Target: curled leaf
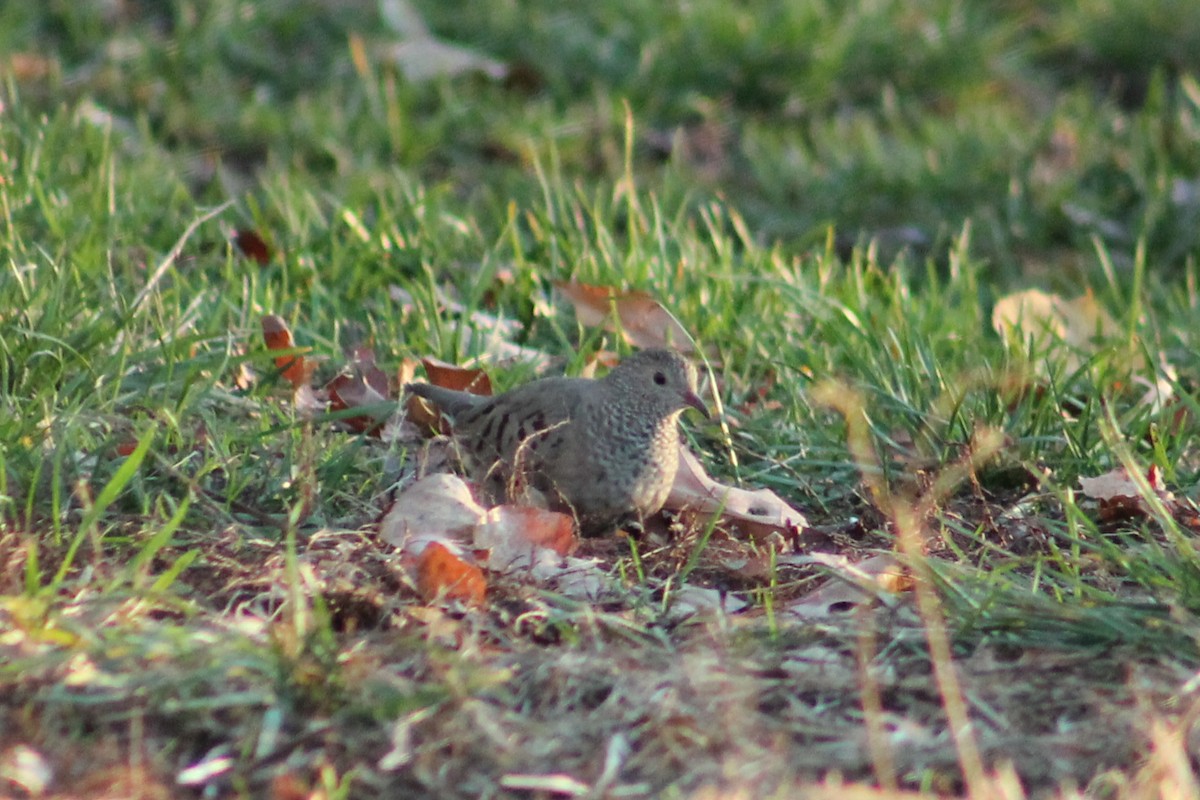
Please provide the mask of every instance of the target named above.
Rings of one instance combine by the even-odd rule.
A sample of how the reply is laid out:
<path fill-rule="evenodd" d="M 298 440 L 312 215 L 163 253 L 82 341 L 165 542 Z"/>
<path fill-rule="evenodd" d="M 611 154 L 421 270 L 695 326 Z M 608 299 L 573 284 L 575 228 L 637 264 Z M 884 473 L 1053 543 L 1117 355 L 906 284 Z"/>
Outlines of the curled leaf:
<path fill-rule="evenodd" d="M 301 353 L 290 353 L 274 357 L 275 363 L 285 378 L 295 387 L 307 385 L 315 368 L 315 362 Z M 261 323 L 265 344 L 270 351 L 287 351 L 294 350 L 295 346 L 291 331 L 286 322 L 279 316 L 272 314 L 263 317 Z M 310 348 L 304 348 L 306 353 Z"/>
<path fill-rule="evenodd" d="M 670 347 L 684 353 L 693 353 L 695 349 L 692 339 L 679 321 L 656 299 L 647 293 L 638 291 L 621 292 L 612 288 L 572 282 L 558 281 L 554 285 L 573 305 L 578 319 L 583 325 L 591 327 L 602 325 L 608 330 L 621 333 L 629 344 L 641 348 Z"/>
<path fill-rule="evenodd" d="M 724 485 L 712 479 L 687 447 L 681 446 L 679 471 L 666 503 L 666 509 L 681 511 L 684 515 L 702 519 L 720 512 L 721 521 L 735 525 L 749 536 L 759 539 L 778 533 L 794 537 L 809 525 L 802 513 L 788 505 L 772 491 L 764 489 L 752 491 Z"/>

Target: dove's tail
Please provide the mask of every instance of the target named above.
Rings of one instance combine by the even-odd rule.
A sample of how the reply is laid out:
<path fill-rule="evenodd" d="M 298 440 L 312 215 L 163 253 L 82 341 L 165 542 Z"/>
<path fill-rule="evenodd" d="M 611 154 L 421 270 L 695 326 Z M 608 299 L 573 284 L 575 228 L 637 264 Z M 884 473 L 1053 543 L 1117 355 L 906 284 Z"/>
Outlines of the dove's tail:
<path fill-rule="evenodd" d="M 409 383 L 404 386 L 405 391 L 414 394 L 431 402 L 444 412 L 452 417 L 458 416 L 467 411 L 477 408 L 492 398 L 436 386 L 426 383 Z"/>

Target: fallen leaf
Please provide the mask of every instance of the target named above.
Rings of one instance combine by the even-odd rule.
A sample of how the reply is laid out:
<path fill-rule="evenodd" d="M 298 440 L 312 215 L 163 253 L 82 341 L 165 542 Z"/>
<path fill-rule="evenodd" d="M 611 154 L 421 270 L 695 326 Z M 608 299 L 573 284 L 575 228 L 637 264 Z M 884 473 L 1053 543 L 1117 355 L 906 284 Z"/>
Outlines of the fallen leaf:
<path fill-rule="evenodd" d="M 400 40 L 384 48 L 382 52 L 383 57 L 398 67 L 408 81 L 416 83 L 442 77 L 452 77 L 466 73 L 480 73 L 494 80 L 502 80 L 508 75 L 508 69 L 505 64 L 464 47 L 444 42 L 435 37 L 412 5 L 406 0 L 381 0 L 380 9 L 382 18 Z"/>
<path fill-rule="evenodd" d="M 445 473 L 436 473 L 415 482 L 400 493 L 380 523 L 380 535 L 383 540 L 412 555 L 417 555 L 428 543 L 455 540 L 465 541 L 469 539 L 471 529 L 485 518 L 485 511 L 475 500 L 468 485 L 461 478 Z"/>
<path fill-rule="evenodd" d="M 271 780 L 269 796 L 271 800 L 312 800 L 314 794 L 311 788 L 305 780 L 294 772 L 284 772 L 275 775 Z"/>
<path fill-rule="evenodd" d="M 1101 520 L 1108 521 L 1136 516 L 1145 516 L 1151 514 L 1151 507 L 1145 496 L 1125 467 L 1119 467 L 1099 476 L 1079 478 L 1081 490 L 1085 496 L 1099 501 Z M 1177 506 L 1176 498 L 1162 486 L 1161 474 L 1156 465 L 1151 465 L 1147 471 L 1145 477 L 1150 489 L 1172 514 Z"/>
<path fill-rule="evenodd" d="M 780 556 L 779 562 L 795 565 L 817 563 L 831 569 L 835 575 L 809 593 L 786 607 L 785 612 L 810 620 L 818 620 L 849 611 L 862 604 L 912 589 L 912 578 L 892 555 L 879 555 L 870 557 L 857 564 L 852 564 L 845 557 L 823 554 Z"/>
<path fill-rule="evenodd" d="M 619 583 L 604 572 L 596 561 L 569 557 L 579 542 L 570 516 L 535 508 L 505 505 L 486 511 L 476 503 L 467 484 L 457 476 L 441 473 L 425 477 L 403 491 L 380 523 L 380 537 L 399 548 L 402 562 L 415 572 L 419 590 L 429 600 L 450 584 L 461 580 L 463 589 L 450 592 L 450 596 L 479 602 L 486 584 L 481 570 L 526 578 L 571 597 L 593 600 L 619 589 Z"/>
<path fill-rule="evenodd" d="M 324 392 L 319 392 L 307 383 L 295 388 L 292 399 L 293 406 L 299 418 L 310 420 L 326 412 L 328 405 L 328 399 Z"/>
<path fill-rule="evenodd" d="M 489 396 L 493 393 L 489 376 L 482 369 L 461 367 L 431 358 L 423 358 L 422 362 L 429 383 L 436 386 L 483 396 Z M 419 426 L 437 430 L 444 434 L 449 432 L 449 427 L 435 406 L 422 398 L 412 395 L 407 398 L 406 407 L 409 419 Z"/>
<path fill-rule="evenodd" d="M 1170 404 L 1174 397 L 1174 388 L 1178 381 L 1178 374 L 1173 366 L 1163 361 L 1154 375 L 1153 379 L 1140 375 L 1132 377 L 1132 384 L 1136 387 L 1141 387 L 1145 389 L 1137 404 L 1149 407 L 1151 413 L 1159 413 Z"/>
<path fill-rule="evenodd" d="M 667 618 L 676 621 L 703 613 L 707 614 L 718 613 L 732 614 L 743 610 L 750 604 L 738 596 L 721 592 L 713 588 L 686 584 L 671 593 Z"/>
<path fill-rule="evenodd" d="M 258 377 L 253 368 L 248 361 L 240 361 L 234 369 L 232 380 L 233 385 L 239 390 L 243 392 L 249 392 L 258 381 Z"/>
<path fill-rule="evenodd" d="M 54 780 L 54 771 L 45 757 L 37 750 L 22 743 L 6 749 L 0 756 L 0 775 L 10 787 L 15 787 L 19 795 L 31 797 L 41 797 Z"/>
<path fill-rule="evenodd" d="M 372 413 L 343 419 L 350 428 L 358 432 L 379 432 L 389 414 L 378 410 L 378 406 L 388 404 L 390 392 L 387 375 L 376 366 L 374 352 L 369 348 L 356 348 L 350 366 L 326 385 L 330 400 L 330 410 L 334 411 L 375 406 Z"/>
<path fill-rule="evenodd" d="M 1123 334 L 1121 328 L 1096 299 L 1091 290 L 1074 299 L 1067 300 L 1058 295 L 1032 289 L 1008 295 L 997 302 L 993 310 L 992 325 L 1001 336 L 1012 336 L 1023 342 L 1031 337 L 1036 344 L 1044 345 L 1051 339 L 1067 345 L 1066 364 L 1073 371 L 1082 365 L 1084 358 L 1097 349 L 1098 344 L 1106 340 L 1115 340 Z M 1140 354 L 1133 352 L 1131 365 L 1136 369 L 1142 360 Z"/>
<path fill-rule="evenodd" d="M 684 353 L 695 353 L 694 343 L 684 327 L 659 301 L 647 293 L 638 291 L 620 292 L 612 288 L 572 282 L 556 281 L 554 287 L 572 303 L 580 324 L 591 327 L 602 325 L 607 330 L 621 333 L 628 343 L 639 348 L 670 347 Z"/>
<path fill-rule="evenodd" d="M 453 77 L 468 73 L 480 73 L 493 80 L 503 80 L 509 71 L 504 63 L 465 47 L 441 41 L 433 37 L 409 39 L 392 44 L 382 51 L 383 58 L 398 67 L 409 82 L 418 83 L 441 77 Z"/>
<path fill-rule="evenodd" d="M 485 598 L 487 582 L 480 568 L 468 562 L 461 554 L 457 554 L 441 543 L 432 542 L 423 551 L 419 559 L 417 570 L 417 582 L 418 590 L 426 602 L 444 599 L 460 600 L 475 605 L 481 605 Z"/>
<path fill-rule="evenodd" d="M 236 247 L 244 256 L 261 265 L 268 264 L 272 257 L 272 249 L 260 234 L 250 229 L 239 229 L 234 232 L 232 240 Z"/>
<path fill-rule="evenodd" d="M 688 448 L 681 445 L 679 470 L 665 505 L 668 510 L 679 511 L 684 517 L 702 523 L 714 514 L 720 513 L 722 522 L 733 524 L 754 539 L 764 539 L 776 533 L 795 538 L 809 525 L 802 513 L 784 503 L 774 492 L 764 489 L 753 491 L 727 486 L 712 479 Z"/>
<path fill-rule="evenodd" d="M 425 369 L 427 377 L 430 383 L 437 386 L 484 396 L 492 395 L 492 388 L 489 376 L 483 369 L 461 367 L 431 358 L 423 358 L 421 362 Z"/>
<path fill-rule="evenodd" d="M 607 595 L 619 594 L 622 589 L 621 582 L 603 569 L 597 560 L 573 557 L 569 556 L 558 563 L 550 580 L 555 590 L 566 597 L 596 601 Z"/>
<path fill-rule="evenodd" d="M 275 364 L 285 379 L 297 388 L 308 384 L 315 367 L 315 360 L 306 357 L 301 353 L 290 353 L 275 357 Z M 270 351 L 292 350 L 296 349 L 290 328 L 282 318 L 273 314 L 263 316 L 261 323 L 265 344 Z M 312 348 L 304 348 L 302 352 L 307 352 Z"/>
<path fill-rule="evenodd" d="M 475 527 L 473 534 L 474 547 L 490 551 L 487 560 L 489 568 L 501 571 L 510 568 L 520 568 L 533 562 L 532 553 L 540 549 L 547 549 L 559 556 L 567 556 L 577 548 L 578 542 L 573 519 L 566 514 L 528 506 L 502 505 L 490 509 L 481 523 Z"/>
<path fill-rule="evenodd" d="M 440 287 L 435 291 L 439 305 L 447 311 L 457 314 L 461 321 L 458 327 L 458 346 L 460 350 L 478 353 L 476 360 L 481 363 L 498 363 L 513 362 L 529 364 L 539 371 L 548 367 L 552 359 L 544 352 L 516 344 L 513 340 L 525 329 L 520 321 L 466 306 Z M 496 275 L 497 283 L 503 285 L 506 279 L 502 269 Z"/>
<path fill-rule="evenodd" d="M 28 81 L 42 81 L 61 71 L 61 66 L 57 60 L 43 54 L 30 52 L 17 52 L 8 57 L 8 64 L 0 64 L 0 75 L 7 73 L 11 75 L 17 83 Z"/>

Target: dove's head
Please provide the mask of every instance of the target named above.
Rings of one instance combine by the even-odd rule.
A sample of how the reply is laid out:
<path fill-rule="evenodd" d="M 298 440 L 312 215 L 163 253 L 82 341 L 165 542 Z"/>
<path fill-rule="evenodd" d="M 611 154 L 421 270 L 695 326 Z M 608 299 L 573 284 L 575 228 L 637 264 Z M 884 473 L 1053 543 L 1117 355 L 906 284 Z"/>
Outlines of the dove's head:
<path fill-rule="evenodd" d="M 603 380 L 616 387 L 622 395 L 637 397 L 649 409 L 662 416 L 670 416 L 691 407 L 699 411 L 707 418 L 711 415 L 697 394 L 697 371 L 691 363 L 676 351 L 660 348 L 642 350 L 629 356 L 610 372 Z"/>

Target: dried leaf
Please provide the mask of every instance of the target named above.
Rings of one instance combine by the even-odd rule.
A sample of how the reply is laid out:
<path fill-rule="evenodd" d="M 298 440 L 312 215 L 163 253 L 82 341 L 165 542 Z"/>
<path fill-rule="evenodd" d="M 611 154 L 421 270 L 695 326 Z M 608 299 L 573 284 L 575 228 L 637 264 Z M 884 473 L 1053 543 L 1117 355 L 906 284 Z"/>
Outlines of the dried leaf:
<path fill-rule="evenodd" d="M 423 358 L 422 362 L 430 383 L 437 386 L 484 396 L 489 396 L 493 393 L 489 377 L 483 369 L 461 367 L 431 358 Z"/>
<path fill-rule="evenodd" d="M 297 388 L 308 384 L 315 367 L 315 361 L 299 353 L 290 353 L 275 357 L 275 364 L 281 371 L 284 378 Z M 295 350 L 292 334 L 286 322 L 279 316 L 271 314 L 263 317 L 261 323 L 265 344 L 270 351 Z M 304 352 L 308 352 L 311 348 L 304 348 Z"/>
<path fill-rule="evenodd" d="M 324 391 L 319 392 L 307 383 L 295 388 L 293 393 L 292 402 L 298 417 L 310 420 L 325 412 L 328 407 L 328 399 Z"/>
<path fill-rule="evenodd" d="M 485 511 L 474 499 L 468 486 L 460 477 L 444 473 L 438 473 L 419 480 L 400 493 L 380 524 L 380 535 L 383 540 L 415 556 L 425 545 L 435 541 L 466 540 L 472 528 L 484 519 Z"/>
<path fill-rule="evenodd" d="M 1153 380 L 1140 375 L 1133 377 L 1132 382 L 1135 387 L 1143 387 L 1145 391 L 1138 400 L 1138 404 L 1149 407 L 1151 413 L 1159 413 L 1173 401 L 1175 395 L 1174 388 L 1178 381 L 1178 374 L 1174 367 L 1163 360 L 1154 375 Z"/>
<path fill-rule="evenodd" d="M 735 595 L 721 592 L 713 588 L 685 584 L 671 594 L 668 618 L 675 621 L 701 614 L 726 613 L 724 614 L 736 613 L 743 610 L 748 606 L 748 602 Z"/>
<path fill-rule="evenodd" d="M 1091 291 L 1071 300 L 1035 289 L 1014 293 L 1000 299 L 993 308 L 992 325 L 1001 335 L 1011 335 L 1023 340 L 1031 338 L 1036 342 L 1045 343 L 1046 338 L 1055 339 L 1067 345 L 1071 351 L 1066 356 L 1068 368 L 1077 369 L 1082 363 L 1081 354 L 1085 355 L 1096 350 L 1098 340 L 1116 339 L 1122 332 L 1117 323 L 1099 303 Z M 1131 363 L 1137 369 L 1142 360 L 1136 352 Z"/>
<path fill-rule="evenodd" d="M 792 564 L 819 563 L 832 569 L 836 575 L 787 607 L 786 612 L 811 620 L 825 619 L 832 615 L 844 613 L 864 603 L 878 599 L 884 595 L 894 594 L 912 589 L 912 578 L 892 555 L 872 556 L 857 564 L 851 564 L 845 557 L 815 554 L 808 556 L 781 556 L 778 562 Z"/>
<path fill-rule="evenodd" d="M 410 82 L 420 82 L 442 77 L 452 77 L 465 73 L 481 73 L 494 80 L 503 80 L 509 71 L 504 63 L 479 54 L 469 49 L 441 41 L 434 36 L 412 5 L 404 0 L 384 0 L 380 4 L 381 15 L 390 28 L 402 39 L 383 50 L 383 57 L 396 65 Z"/>
<path fill-rule="evenodd" d="M 303 778 L 294 772 L 282 772 L 274 776 L 271 781 L 269 794 L 270 800 L 312 800 L 314 794 L 311 787 Z"/>
<path fill-rule="evenodd" d="M 368 348 L 360 348 L 355 351 L 351 365 L 326 385 L 330 400 L 330 409 L 334 411 L 375 406 L 388 403 L 390 392 L 387 375 L 376 366 L 374 353 Z M 379 432 L 388 415 L 377 412 L 348 418 L 343 421 L 352 429 L 359 432 Z"/>
<path fill-rule="evenodd" d="M 420 38 L 432 35 L 425 21 L 408 0 L 380 0 L 378 6 L 380 17 L 388 29 L 402 38 Z"/>
<path fill-rule="evenodd" d="M 429 383 L 441 387 L 489 397 L 493 392 L 489 376 L 482 369 L 461 367 L 431 358 L 422 359 Z M 407 398 L 406 407 L 409 419 L 414 423 L 426 429 L 435 429 L 444 434 L 449 432 L 449 427 L 435 406 L 422 398 L 412 395 Z"/>
<path fill-rule="evenodd" d="M 0 756 L 0 775 L 10 787 L 15 787 L 20 795 L 32 797 L 41 797 L 54 780 L 54 772 L 46 758 L 38 751 L 24 744 L 18 744 L 7 749 Z"/>
<path fill-rule="evenodd" d="M 453 77 L 467 73 L 480 73 L 494 80 L 503 80 L 507 74 L 507 67 L 503 62 L 490 58 L 468 48 L 444 42 L 432 37 L 411 39 L 392 44 L 383 51 L 383 57 L 398 67 L 409 82 L 415 83 L 428 81 L 440 77 Z"/>
<path fill-rule="evenodd" d="M 1099 501 L 1101 519 L 1107 521 L 1135 516 L 1145 516 L 1152 512 L 1146 498 L 1124 466 L 1099 476 L 1079 478 L 1081 490 L 1085 496 Z M 1151 465 L 1147 471 L 1145 477 L 1150 489 L 1168 509 L 1173 511 L 1177 505 L 1176 498 L 1162 486 L 1161 474 L 1156 465 Z"/>
<path fill-rule="evenodd" d="M 802 513 L 784 503 L 774 492 L 765 489 L 752 491 L 720 484 L 707 475 L 700 463 L 686 447 L 681 446 L 679 470 L 665 505 L 666 509 L 679 511 L 686 517 L 706 518 L 720 512 L 722 522 L 735 525 L 751 537 L 763 539 L 777 532 L 794 538 L 809 525 Z"/>
<path fill-rule="evenodd" d="M 17 83 L 28 81 L 42 81 L 62 71 L 58 60 L 44 54 L 25 51 L 13 53 L 8 59 L 6 64 L 0 62 L 0 74 L 10 73 Z"/>
<path fill-rule="evenodd" d="M 417 571 L 417 586 L 422 598 L 427 602 L 443 599 L 459 600 L 476 605 L 482 604 L 485 598 L 487 583 L 479 567 L 468 562 L 461 554 L 457 554 L 441 543 L 431 542 L 423 551 L 419 559 Z"/>
<path fill-rule="evenodd" d="M 573 304 L 578 320 L 585 326 L 603 325 L 606 330 L 622 333 L 628 343 L 639 348 L 670 347 L 684 353 L 695 352 L 694 343 L 681 323 L 656 299 L 647 293 L 638 291 L 620 292 L 612 288 L 579 283 L 558 281 L 553 285 Z"/>
<path fill-rule="evenodd" d="M 572 518 L 565 514 L 527 506 L 501 505 L 489 510 L 483 522 L 473 530 L 474 547 L 485 549 L 490 553 L 487 560 L 489 568 L 500 571 L 523 568 L 534 562 L 534 554 L 541 549 L 550 550 L 557 557 L 569 555 L 579 545 Z"/>
<path fill-rule="evenodd" d="M 515 362 L 528 364 L 539 370 L 545 369 L 552 360 L 546 353 L 516 344 L 513 340 L 524 330 L 524 326 L 517 320 L 489 313 L 463 304 L 449 293 L 438 288 L 435 293 L 439 304 L 448 311 L 458 315 L 462 321 L 458 328 L 458 345 L 460 350 L 477 353 L 479 363 L 494 363 Z M 501 270 L 496 276 L 497 283 L 503 284 L 505 277 Z"/>
<path fill-rule="evenodd" d="M 272 250 L 263 237 L 255 231 L 250 229 L 240 229 L 235 231 L 232 240 L 236 247 L 244 256 L 261 265 L 268 264 L 272 257 Z"/>

